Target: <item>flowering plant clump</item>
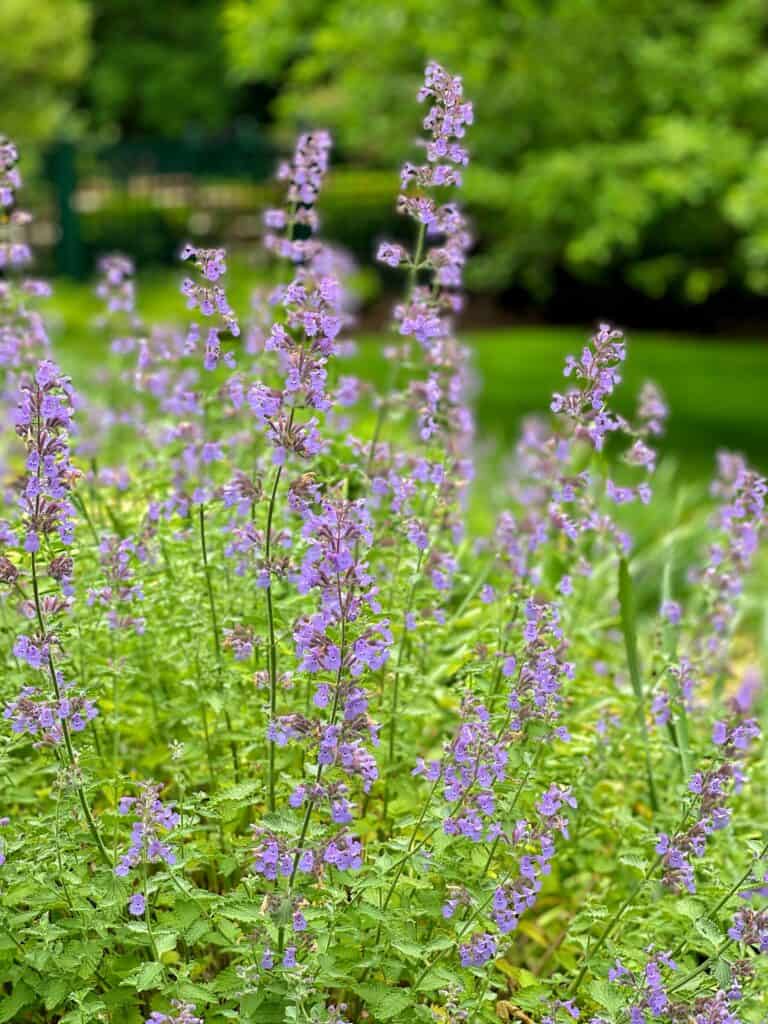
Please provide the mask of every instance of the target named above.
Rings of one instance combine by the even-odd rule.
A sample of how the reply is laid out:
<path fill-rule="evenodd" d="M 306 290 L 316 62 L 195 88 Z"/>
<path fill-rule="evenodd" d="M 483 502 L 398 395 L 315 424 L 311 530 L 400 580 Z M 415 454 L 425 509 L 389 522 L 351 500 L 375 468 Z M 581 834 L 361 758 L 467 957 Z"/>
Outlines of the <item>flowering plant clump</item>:
<path fill-rule="evenodd" d="M 305 133 L 278 172 L 285 202 L 264 214 L 264 257 L 272 285 L 255 289 L 251 310 L 237 310 L 227 295 L 227 253 L 188 244 L 176 322 L 145 322 L 130 259 L 111 253 L 100 262 L 93 344 L 102 346 L 99 386 L 67 376 L 68 357 L 36 306 L 50 289 L 29 278 L 16 146 L 0 141 L 0 405 L 4 411 L 0 466 L 5 501 L 0 526 L 0 769 L 0 1021 L 138 1024 L 457 1022 L 746 1024 L 768 1015 L 768 777 L 762 740 L 768 706 L 760 665 L 766 481 L 737 454 L 720 453 L 711 492 L 679 487 L 663 452 L 666 402 L 652 383 L 642 387 L 634 417 L 615 406 L 629 347 L 620 330 L 604 324 L 563 369 L 567 382 L 540 416 L 526 421 L 511 457 L 492 462 L 476 435 L 472 407 L 483 398 L 468 349 L 455 336 L 472 231 L 456 199 L 469 158 L 473 112 L 460 78 L 430 63 L 423 86 L 423 162 L 403 166 L 397 203 L 414 242 L 381 242 L 377 257 L 405 277 L 385 349 L 388 380 L 370 379 L 352 340 L 348 262 L 322 236 L 322 192 L 333 149 L 327 132 Z"/>

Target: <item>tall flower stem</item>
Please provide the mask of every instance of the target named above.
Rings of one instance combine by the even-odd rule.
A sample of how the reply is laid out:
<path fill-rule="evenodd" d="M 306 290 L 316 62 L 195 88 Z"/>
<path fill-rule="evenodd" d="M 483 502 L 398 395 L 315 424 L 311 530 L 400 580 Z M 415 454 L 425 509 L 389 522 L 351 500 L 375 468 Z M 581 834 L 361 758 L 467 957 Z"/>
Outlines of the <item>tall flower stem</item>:
<path fill-rule="evenodd" d="M 315 799 L 310 799 L 307 804 L 288 882 L 288 898 L 290 898 L 293 892 L 303 845 L 307 835 L 311 819 L 316 803 Z M 337 670 L 335 690 L 329 725 L 335 725 L 340 703 L 339 699 L 341 679 L 344 663 L 346 643 L 346 617 L 342 603 L 340 602 L 341 616 L 341 636 L 339 666 Z M 319 785 L 325 767 L 323 763 L 318 763 L 315 776 L 315 786 Z M 282 954 L 284 942 L 284 928 L 280 927 L 278 938 L 279 950 Z"/>
<path fill-rule="evenodd" d="M 74 775 L 76 792 L 90 832 L 96 844 L 102 859 L 107 866 L 112 867 L 112 860 L 99 833 L 84 791 L 82 784 L 77 777 L 78 770 L 77 759 L 72 744 L 68 722 L 64 718 L 61 724 L 68 759 Z M 33 591 L 36 614 L 42 638 L 47 638 L 47 630 L 40 601 L 37 571 L 36 554 L 32 551 L 31 559 Z M 61 701 L 61 693 L 56 673 L 55 665 L 49 648 L 47 660 L 49 672 L 53 688 L 57 701 Z"/>
<path fill-rule="evenodd" d="M 720 911 L 733 897 L 736 893 L 745 883 L 754 869 L 755 864 L 760 862 L 768 853 L 768 843 L 766 843 L 754 859 L 748 868 L 731 887 L 711 910 L 701 916 L 698 920 L 708 919 L 713 920 Z M 676 948 L 672 954 L 673 959 L 677 957 L 684 951 L 688 944 L 688 940 L 684 939 Z M 714 957 L 709 957 L 700 967 L 704 967 Z M 672 988 L 683 987 L 679 983 Z M 719 950 L 715 957 L 719 955 Z"/>
<path fill-rule="evenodd" d="M 210 614 L 217 678 L 219 687 L 223 692 L 222 661 L 217 612 L 208 558 L 205 522 L 205 506 L 202 502 L 199 506 L 199 534 Z M 224 715 L 229 741 L 234 773 L 235 781 L 239 782 L 239 761 L 236 744 L 233 735 L 232 721 L 228 709 L 224 706 Z"/>
<path fill-rule="evenodd" d="M 266 592 L 268 639 L 269 707 L 271 720 L 275 718 L 277 710 L 277 650 L 271 568 L 272 530 L 279 486 L 282 477 L 283 465 L 279 464 L 276 469 L 268 505 L 264 544 L 266 572 L 268 576 Z M 276 782 L 275 759 L 276 745 L 274 740 L 268 739 L 268 777 L 267 794 L 269 811 L 274 812 L 276 808 L 275 783 Z M 295 409 L 291 408 L 288 421 L 288 432 L 293 425 Z"/>
<path fill-rule="evenodd" d="M 383 397 L 379 402 L 376 419 L 366 464 L 366 472 L 369 476 L 374 460 L 376 446 L 380 438 L 383 428 L 389 403 L 387 398 Z M 419 224 L 414 257 L 409 269 L 408 278 L 407 293 L 411 292 L 416 284 L 419 266 L 423 257 L 426 234 L 426 226 L 423 222 Z M 385 394 L 390 395 L 395 385 L 399 365 L 395 359 L 390 363 L 390 371 Z"/>
<path fill-rule="evenodd" d="M 270 568 L 271 552 L 272 526 L 277 495 L 283 467 L 279 465 L 276 470 L 268 506 L 265 539 L 265 558 L 268 577 L 266 593 L 268 632 L 269 636 L 268 647 L 269 695 L 270 720 L 275 719 L 277 704 L 277 653 L 271 572 Z M 276 745 L 274 740 L 268 739 L 268 806 L 270 813 L 276 810 L 275 788 L 275 753 Z"/>
<path fill-rule="evenodd" d="M 406 624 L 408 615 L 412 610 L 420 574 L 424 551 L 420 551 L 403 618 L 403 630 L 400 640 L 393 684 L 389 729 L 388 756 L 388 768 L 391 773 L 394 763 L 399 697 L 399 685 L 401 672 L 408 632 Z M 388 783 L 385 789 L 384 816 L 386 815 L 388 788 Z"/>
<path fill-rule="evenodd" d="M 148 889 L 148 874 L 146 860 L 143 863 L 143 873 L 142 877 L 144 902 L 144 916 L 150 943 L 151 950 L 155 961 L 161 963 L 152 927 Z"/>
<path fill-rule="evenodd" d="M 471 915 L 466 921 L 457 936 L 457 942 L 461 940 L 475 922 L 485 911 L 492 901 L 496 892 L 496 888 L 503 887 L 509 880 L 512 877 L 513 871 L 508 871 L 498 884 L 482 903 L 479 904 Z M 418 989 L 419 986 L 429 973 L 446 954 L 448 950 L 451 946 L 446 949 L 440 950 L 428 965 L 423 970 L 414 983 L 414 989 Z"/>
<path fill-rule="evenodd" d="M 662 861 L 662 856 L 657 856 L 620 906 L 604 929 L 582 965 L 581 969 L 568 990 L 568 995 L 574 995 L 578 990 L 583 980 L 590 963 L 603 946 L 619 923 L 625 912 L 652 876 Z"/>

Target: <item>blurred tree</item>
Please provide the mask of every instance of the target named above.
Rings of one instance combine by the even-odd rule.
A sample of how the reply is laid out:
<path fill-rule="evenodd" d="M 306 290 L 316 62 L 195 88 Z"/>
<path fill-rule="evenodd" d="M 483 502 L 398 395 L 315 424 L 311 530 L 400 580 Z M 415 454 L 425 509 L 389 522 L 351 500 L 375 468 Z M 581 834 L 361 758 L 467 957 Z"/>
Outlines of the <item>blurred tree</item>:
<path fill-rule="evenodd" d="M 621 280 L 655 298 L 671 294 L 695 303 L 730 285 L 768 293 L 768 7 L 764 0 L 512 0 L 398 0 L 226 0 L 224 22 L 234 67 L 245 80 L 286 79 L 274 109 L 285 130 L 305 121 L 330 126 L 344 149 L 372 163 L 391 163 L 408 153 L 418 126 L 412 102 L 426 59 L 435 58 L 462 76 L 477 108 L 471 143 L 476 162 L 468 175 L 468 192 L 492 206 L 474 271 L 487 287 L 522 285 L 539 296 L 549 292 L 560 273 L 588 281 Z"/>
<path fill-rule="evenodd" d="M 84 88 L 83 100 L 97 128 L 116 128 L 124 135 L 154 135 L 176 137 L 188 131 L 204 134 L 218 131 L 230 123 L 237 101 L 237 89 L 228 74 L 228 59 L 217 21 L 221 3 L 214 0 L 93 0 L 93 60 Z"/>
<path fill-rule="evenodd" d="M 2 108 L 1 132 L 26 144 L 43 142 L 62 130 L 68 124 L 77 87 L 88 60 L 89 4 L 81 0 L 1 0 L 0 5 L 0 104 Z"/>

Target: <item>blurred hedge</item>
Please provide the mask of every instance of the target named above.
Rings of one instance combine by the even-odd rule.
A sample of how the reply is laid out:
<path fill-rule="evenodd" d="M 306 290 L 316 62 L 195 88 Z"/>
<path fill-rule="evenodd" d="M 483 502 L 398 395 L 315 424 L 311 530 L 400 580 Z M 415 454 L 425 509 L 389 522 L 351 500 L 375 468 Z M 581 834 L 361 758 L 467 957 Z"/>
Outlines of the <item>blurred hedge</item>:
<path fill-rule="evenodd" d="M 96 208 L 80 210 L 79 219 L 86 266 L 92 268 L 101 253 L 117 249 L 131 254 L 140 267 L 174 262 L 181 244 L 188 239 L 213 244 L 225 243 L 258 257 L 258 237 L 263 209 L 280 201 L 280 189 L 271 182 L 258 184 L 207 181 L 199 183 L 200 194 L 215 192 L 218 186 L 230 194 L 227 204 L 188 201 L 172 205 L 148 191 L 135 196 L 117 182 Z M 336 166 L 329 175 L 320 202 L 323 236 L 349 250 L 361 267 L 373 263 L 378 242 L 384 239 L 409 239 L 410 222 L 399 216 L 395 208 L 399 180 L 396 170 L 358 170 Z M 493 254 L 503 243 L 509 202 L 503 179 L 482 171 L 474 171 L 468 177 L 465 199 L 478 241 L 476 256 L 470 271 L 470 283 L 476 288 L 495 287 L 502 283 L 494 272 Z M 380 267 L 382 279 L 397 276 Z"/>

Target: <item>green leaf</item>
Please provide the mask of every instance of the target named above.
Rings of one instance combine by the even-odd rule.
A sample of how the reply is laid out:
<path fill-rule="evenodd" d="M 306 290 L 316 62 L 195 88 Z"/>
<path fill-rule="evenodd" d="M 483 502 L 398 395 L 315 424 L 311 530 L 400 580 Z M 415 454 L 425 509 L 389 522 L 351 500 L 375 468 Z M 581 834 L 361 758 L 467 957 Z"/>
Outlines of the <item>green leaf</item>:
<path fill-rule="evenodd" d="M 156 988 L 163 977 L 163 969 L 162 965 L 153 961 L 144 964 L 131 974 L 124 983 L 129 983 L 139 992 L 145 991 L 149 989 Z"/>
<path fill-rule="evenodd" d="M 33 990 L 23 981 L 19 981 L 14 987 L 12 993 L 0 1002 L 0 1023 L 12 1020 L 16 1018 L 18 1013 L 22 1008 L 33 1000 L 34 996 Z"/>
<path fill-rule="evenodd" d="M 694 921 L 695 930 L 704 938 L 709 942 L 716 946 L 722 941 L 722 934 L 721 930 L 710 918 L 704 917 L 700 917 Z"/>
<path fill-rule="evenodd" d="M 730 964 L 725 960 L 719 957 L 713 967 L 713 973 L 719 984 L 721 989 L 728 990 L 731 985 L 733 976 Z"/>
<path fill-rule="evenodd" d="M 269 917 L 263 913 L 259 906 L 253 903 L 230 902 L 228 901 L 219 910 L 220 915 L 233 920 L 249 924 L 264 924 Z"/>
<path fill-rule="evenodd" d="M 391 943 L 393 948 L 397 950 L 410 959 L 420 960 L 423 956 L 424 952 L 424 947 L 420 944 L 412 941 L 404 937 L 401 937 Z"/>
<path fill-rule="evenodd" d="M 412 998 L 407 991 L 401 990 L 394 990 L 387 993 L 381 1002 L 371 1007 L 377 1018 L 383 1021 L 390 1020 L 399 1014 L 414 1002 Z"/>
<path fill-rule="evenodd" d="M 626 851 L 620 855 L 618 859 L 620 863 L 628 865 L 638 869 L 643 872 L 648 868 L 648 862 L 646 858 L 639 854 L 632 853 L 631 851 Z"/>
<path fill-rule="evenodd" d="M 592 982 L 590 986 L 590 992 L 595 1001 L 605 1008 L 614 1016 L 622 1005 L 623 1001 L 621 994 L 617 991 L 615 986 L 601 979 Z"/>

